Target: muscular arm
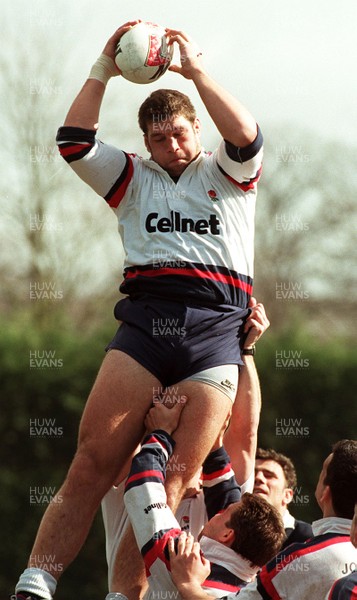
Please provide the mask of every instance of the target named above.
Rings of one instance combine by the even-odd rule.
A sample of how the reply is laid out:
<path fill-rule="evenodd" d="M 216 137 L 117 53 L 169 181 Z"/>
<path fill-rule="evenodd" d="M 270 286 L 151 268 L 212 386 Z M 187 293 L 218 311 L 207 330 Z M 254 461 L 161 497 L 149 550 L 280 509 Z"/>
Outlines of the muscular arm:
<path fill-rule="evenodd" d="M 197 71 L 192 79 L 203 102 L 206 108 L 222 137 L 227 141 L 238 147 L 244 147 L 253 142 L 257 135 L 257 128 L 256 121 L 246 108 L 224 88 L 216 82 L 204 71 Z"/>
<path fill-rule="evenodd" d="M 237 396 L 232 409 L 232 415 L 230 425 L 224 436 L 224 445 L 230 457 L 233 470 L 238 484 L 241 485 L 246 482 L 254 470 L 255 457 L 257 445 L 257 436 L 261 406 L 261 393 L 258 375 L 253 356 L 242 355 L 244 366 L 240 368 L 239 382 Z"/>
<path fill-rule="evenodd" d="M 235 402 L 233 406 L 230 425 L 224 436 L 224 445 L 231 459 L 232 467 L 239 485 L 243 485 L 254 471 L 258 429 L 261 406 L 261 392 L 259 380 L 253 356 L 249 355 L 242 355 L 244 365 L 240 370 L 238 390 Z M 244 349 L 252 348 L 270 325 L 263 304 L 258 303 L 253 296 L 248 304 L 252 311 L 246 322 L 244 331 L 246 335 Z"/>
<path fill-rule="evenodd" d="M 171 43 L 177 42 L 180 48 L 181 60 L 181 66 L 171 65 L 170 70 L 180 73 L 186 78 L 192 80 L 206 108 L 222 137 L 227 141 L 238 147 L 245 147 L 252 143 L 257 135 L 257 128 L 256 121 L 250 113 L 241 103 L 210 76 L 203 66 L 200 53 L 195 45 L 185 33 L 168 28 L 167 32 Z"/>

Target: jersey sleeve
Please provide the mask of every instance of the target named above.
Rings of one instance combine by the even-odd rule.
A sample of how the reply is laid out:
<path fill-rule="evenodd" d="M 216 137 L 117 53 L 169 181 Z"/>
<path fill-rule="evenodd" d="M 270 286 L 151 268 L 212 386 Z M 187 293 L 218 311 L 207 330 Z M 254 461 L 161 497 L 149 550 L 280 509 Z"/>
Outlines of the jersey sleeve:
<path fill-rule="evenodd" d="M 222 447 L 210 453 L 203 464 L 202 475 L 202 483 L 208 519 L 212 518 L 216 514 L 231 504 L 240 500 L 241 496 L 241 491 L 236 481 L 229 457 L 224 447 Z"/>
<path fill-rule="evenodd" d="M 243 191 L 248 191 L 254 188 L 259 180 L 262 170 L 263 148 L 263 137 L 259 126 L 257 126 L 257 135 L 254 141 L 249 145 L 243 148 L 238 147 L 223 139 L 218 148 L 216 156 L 219 169 L 228 179 Z"/>
<path fill-rule="evenodd" d="M 166 432 L 160 430 L 152 433 L 145 438 L 140 452 L 134 457 L 129 475 L 125 485 L 124 502 L 134 531 L 135 537 L 145 562 L 148 575 L 151 567 L 158 557 L 164 565 L 168 565 L 168 559 L 165 550 L 167 542 L 170 537 L 177 537 L 181 532 L 178 522 L 166 502 L 166 494 L 164 486 L 166 470 L 166 464 L 173 451 L 174 441 Z"/>
<path fill-rule="evenodd" d="M 117 208 L 126 192 L 133 175 L 133 160 L 131 156 L 123 151 L 97 140 L 96 131 L 73 127 L 61 127 L 58 131 L 56 139 L 60 154 L 78 176 L 86 183 L 99 195 L 105 199 L 111 208 Z"/>

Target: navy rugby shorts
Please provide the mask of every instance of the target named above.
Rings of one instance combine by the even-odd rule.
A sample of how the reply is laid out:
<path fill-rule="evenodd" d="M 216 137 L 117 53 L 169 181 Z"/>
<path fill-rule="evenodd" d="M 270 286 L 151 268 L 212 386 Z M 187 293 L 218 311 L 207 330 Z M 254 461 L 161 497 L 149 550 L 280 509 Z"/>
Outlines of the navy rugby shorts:
<path fill-rule="evenodd" d="M 155 376 L 165 388 L 203 371 L 221 365 L 235 365 L 242 364 L 240 343 L 243 333 L 244 322 L 251 310 L 222 304 L 214 309 L 189 302 L 172 302 L 165 299 L 146 296 L 139 299 L 124 298 L 117 303 L 114 310 L 114 315 L 121 324 L 111 342 L 107 345 L 106 350 L 117 349 L 129 355 Z"/>

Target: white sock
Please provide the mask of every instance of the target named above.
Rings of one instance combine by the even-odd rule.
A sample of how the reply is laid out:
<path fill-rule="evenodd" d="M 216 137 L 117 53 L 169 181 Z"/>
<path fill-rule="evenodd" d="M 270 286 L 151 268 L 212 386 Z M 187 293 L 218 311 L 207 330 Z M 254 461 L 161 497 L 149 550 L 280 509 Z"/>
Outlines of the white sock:
<path fill-rule="evenodd" d="M 21 575 L 15 589 L 16 593 L 21 591 L 25 592 L 32 593 L 46 600 L 51 600 L 56 589 L 57 583 L 56 579 L 48 572 L 38 568 L 31 567 L 26 569 Z"/>

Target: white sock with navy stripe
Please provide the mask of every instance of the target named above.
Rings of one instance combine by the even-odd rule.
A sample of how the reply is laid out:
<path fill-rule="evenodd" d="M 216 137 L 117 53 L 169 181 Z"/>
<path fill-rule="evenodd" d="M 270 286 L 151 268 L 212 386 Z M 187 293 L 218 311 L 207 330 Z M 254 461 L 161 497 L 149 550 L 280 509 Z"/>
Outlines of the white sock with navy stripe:
<path fill-rule="evenodd" d="M 42 569 L 30 567 L 25 569 L 25 570 L 21 575 L 15 589 L 15 592 L 23 592 L 32 593 L 46 600 L 51 600 L 56 589 L 57 583 L 56 579 L 50 574 Z"/>

